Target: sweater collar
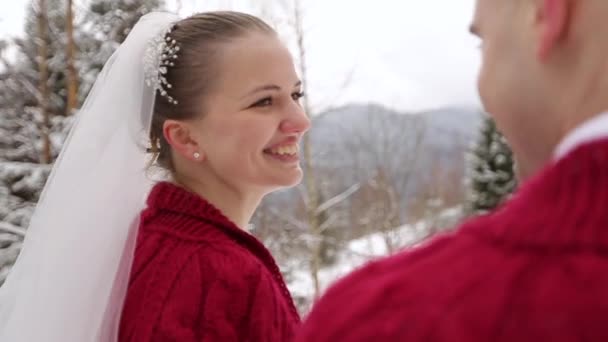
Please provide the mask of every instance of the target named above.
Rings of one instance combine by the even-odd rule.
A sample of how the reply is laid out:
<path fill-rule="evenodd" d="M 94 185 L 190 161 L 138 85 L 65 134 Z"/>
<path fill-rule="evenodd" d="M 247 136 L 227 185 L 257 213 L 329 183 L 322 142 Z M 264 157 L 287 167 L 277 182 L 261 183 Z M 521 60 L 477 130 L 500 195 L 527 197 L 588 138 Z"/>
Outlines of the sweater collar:
<path fill-rule="evenodd" d="M 469 228 L 479 234 L 501 241 L 521 245 L 551 248 L 597 248 L 608 249 L 608 138 L 580 145 L 554 164 L 548 166 L 536 176 L 527 182 L 502 206 L 488 215 L 472 220 L 465 224 L 465 229 Z"/>
<path fill-rule="evenodd" d="M 182 214 L 202 220 L 212 225 L 221 227 L 239 233 L 249 235 L 229 219 L 218 209 L 212 204 L 198 195 L 170 182 L 160 182 L 153 187 L 148 198 L 148 208 L 165 210 L 176 213 Z"/>
<path fill-rule="evenodd" d="M 571 132 L 565 136 L 555 150 L 554 155 L 554 159 L 558 160 L 562 158 L 577 147 L 583 144 L 602 139 L 608 138 L 608 111 L 601 114 L 588 120 L 576 128 Z"/>

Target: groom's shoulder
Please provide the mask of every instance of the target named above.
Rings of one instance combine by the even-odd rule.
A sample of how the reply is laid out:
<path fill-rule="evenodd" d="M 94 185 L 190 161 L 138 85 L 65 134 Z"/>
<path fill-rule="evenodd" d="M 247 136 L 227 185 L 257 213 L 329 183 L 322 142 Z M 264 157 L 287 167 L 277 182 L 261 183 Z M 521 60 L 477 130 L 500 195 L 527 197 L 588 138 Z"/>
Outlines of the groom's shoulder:
<path fill-rule="evenodd" d="M 484 243 L 471 234 L 465 231 L 458 230 L 450 233 L 443 234 L 417 246 L 392 255 L 378 259 L 367 264 L 336 283 L 327 293 L 326 297 L 336 296 L 346 290 L 356 291 L 382 288 L 388 295 L 392 291 L 401 293 L 410 287 L 420 283 L 428 284 L 429 278 L 435 277 L 440 278 L 446 275 L 446 268 L 451 264 L 473 259 L 473 254 L 477 254 L 488 247 Z M 399 284 L 397 287 L 392 284 Z"/>
<path fill-rule="evenodd" d="M 410 285 L 421 282 L 428 284 L 429 277 L 441 277 L 447 275 L 447 266 L 453 264 L 461 264 L 465 267 L 472 266 L 471 262 L 475 261 L 477 268 L 480 266 L 478 256 L 495 252 L 492 245 L 473 232 L 481 225 L 487 224 L 487 221 L 474 219 L 461 225 L 452 231 L 438 235 L 434 238 L 390 256 L 381 258 L 371 262 L 354 272 L 336 284 L 336 287 L 344 286 L 348 287 L 353 283 L 360 284 L 357 286 L 368 286 L 385 285 L 394 282 L 402 284 L 406 279 Z"/>
<path fill-rule="evenodd" d="M 303 329 L 303 335 L 318 341 L 328 341 L 339 337 L 344 341 L 358 340 L 364 341 L 363 335 L 379 337 L 378 332 L 365 331 L 366 322 L 356 320 L 381 320 L 374 326 L 383 325 L 388 336 L 395 336 L 394 332 L 405 326 L 422 329 L 434 319 L 439 319 L 448 302 L 453 301 L 459 291 L 475 284 L 483 283 L 496 264 L 505 258 L 501 251 L 469 231 L 466 226 L 451 233 L 445 234 L 412 249 L 370 263 L 344 278 L 331 287 L 315 306 L 308 318 Z M 346 327 L 360 326 L 346 334 L 354 334 L 351 339 L 345 338 Z M 414 320 L 417 324 L 403 324 L 404 319 Z M 321 337 L 317 335 L 319 332 L 335 334 Z M 333 325 L 332 329 L 320 328 Z M 309 337 L 306 332 L 313 332 Z M 345 330 L 338 328 L 344 326 Z"/>

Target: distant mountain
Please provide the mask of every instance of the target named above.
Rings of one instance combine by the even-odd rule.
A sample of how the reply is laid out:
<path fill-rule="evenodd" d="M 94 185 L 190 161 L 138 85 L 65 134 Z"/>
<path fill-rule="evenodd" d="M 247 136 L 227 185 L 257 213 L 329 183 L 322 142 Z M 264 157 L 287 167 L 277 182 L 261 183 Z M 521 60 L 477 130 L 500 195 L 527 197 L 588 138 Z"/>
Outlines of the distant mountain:
<path fill-rule="evenodd" d="M 449 144 L 453 143 L 454 138 L 463 140 L 468 143 L 476 138 L 478 129 L 482 118 L 482 111 L 476 108 L 452 107 L 425 112 L 418 114 L 424 117 L 430 131 L 429 135 L 434 137 L 434 140 Z"/>
<path fill-rule="evenodd" d="M 375 104 L 366 105 L 351 105 L 337 108 L 321 114 L 314 119 L 312 129 L 310 134 L 313 142 L 316 162 L 322 164 L 336 162 L 336 154 L 326 150 L 331 147 L 344 146 L 357 139 L 362 135 L 367 136 L 365 143 L 378 145 L 390 142 L 404 145 L 403 153 L 407 153 L 408 135 L 414 139 L 422 133 L 422 145 L 418 152 L 420 156 L 416 160 L 419 170 L 429 169 L 430 164 L 438 159 L 464 165 L 464 153 L 475 139 L 482 117 L 481 110 L 473 108 L 455 107 L 415 113 L 400 112 Z M 339 153 L 341 159 L 347 159 L 353 150 Z M 392 153 L 399 153 L 398 145 Z"/>
<path fill-rule="evenodd" d="M 392 122 L 423 120 L 427 137 L 433 137 L 434 143 L 452 144 L 454 137 L 468 142 L 474 139 L 482 117 L 480 109 L 461 107 L 451 107 L 422 112 L 413 112 L 409 113 L 396 111 L 389 108 L 374 104 L 358 104 L 339 107 L 323 113 L 315 117 L 311 134 L 315 143 L 325 143 L 349 137 L 341 137 L 341 133 L 351 130 L 364 129 L 368 126 L 368 115 L 379 116 L 384 120 Z"/>

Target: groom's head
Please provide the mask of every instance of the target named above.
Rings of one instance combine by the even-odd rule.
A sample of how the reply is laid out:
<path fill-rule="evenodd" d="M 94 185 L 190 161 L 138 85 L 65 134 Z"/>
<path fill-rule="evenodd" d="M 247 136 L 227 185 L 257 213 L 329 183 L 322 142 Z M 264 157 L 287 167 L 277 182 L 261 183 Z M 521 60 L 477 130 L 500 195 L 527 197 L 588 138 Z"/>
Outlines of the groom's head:
<path fill-rule="evenodd" d="M 477 0 L 476 10 L 470 30 L 480 38 L 483 63 L 478 84 L 481 97 L 487 111 L 492 115 L 512 146 L 524 177 L 534 173 L 550 159 L 555 147 L 565 134 L 586 119 L 608 109 L 608 0 Z"/>

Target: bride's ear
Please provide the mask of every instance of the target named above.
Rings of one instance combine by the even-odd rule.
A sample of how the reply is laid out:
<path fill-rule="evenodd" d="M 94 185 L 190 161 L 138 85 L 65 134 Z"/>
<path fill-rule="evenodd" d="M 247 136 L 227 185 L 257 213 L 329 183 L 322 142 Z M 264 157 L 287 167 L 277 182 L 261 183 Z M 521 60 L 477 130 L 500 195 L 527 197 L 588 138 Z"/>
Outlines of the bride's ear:
<path fill-rule="evenodd" d="M 172 148 L 174 152 L 189 160 L 196 161 L 200 161 L 204 160 L 204 154 L 201 147 L 197 142 L 192 134 L 191 130 L 186 123 L 175 120 L 166 120 L 163 126 L 163 133 L 166 140 Z"/>

